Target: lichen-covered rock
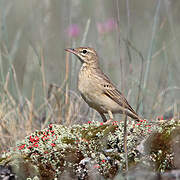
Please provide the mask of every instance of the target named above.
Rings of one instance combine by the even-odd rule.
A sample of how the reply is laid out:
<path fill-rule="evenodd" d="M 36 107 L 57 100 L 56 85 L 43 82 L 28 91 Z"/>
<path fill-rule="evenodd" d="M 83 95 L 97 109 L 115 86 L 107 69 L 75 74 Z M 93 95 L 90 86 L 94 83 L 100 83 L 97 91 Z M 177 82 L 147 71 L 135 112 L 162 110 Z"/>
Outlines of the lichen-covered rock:
<path fill-rule="evenodd" d="M 176 121 L 172 120 L 167 122 L 162 122 L 157 128 L 156 132 L 153 132 L 146 140 L 144 144 L 145 149 L 145 153 L 149 155 L 149 160 L 154 163 L 151 163 L 154 165 L 153 169 L 160 172 L 164 172 L 168 170 L 176 169 L 180 169 L 180 142 L 180 121 Z"/>
<path fill-rule="evenodd" d="M 124 171 L 127 164 L 124 151 L 124 122 L 114 122 L 111 124 L 105 124 L 97 122 L 89 122 L 88 124 L 76 125 L 69 128 L 62 125 L 56 125 L 50 124 L 46 129 L 39 131 L 33 133 L 22 141 L 17 143 L 17 147 L 10 149 L 10 151 L 1 155 L 0 164 L 5 166 L 10 165 L 13 171 L 21 179 L 37 177 L 40 179 L 53 179 L 57 177 L 59 178 L 68 176 L 70 178 L 88 179 L 89 176 L 100 175 L 104 176 L 106 178 L 112 178 L 116 176 L 118 171 Z M 171 123 L 156 124 L 150 123 L 145 120 L 135 124 L 131 122 L 127 125 L 127 147 L 128 151 L 127 155 L 128 159 L 128 166 L 132 167 L 139 163 L 143 163 L 147 166 L 150 166 L 155 163 L 154 170 L 165 170 L 168 168 L 160 166 L 166 159 L 158 154 L 159 150 L 168 152 L 165 154 L 173 155 L 172 150 L 169 146 L 171 144 L 169 139 L 174 139 L 169 136 L 179 138 L 179 133 L 178 128 L 180 127 L 180 123 L 178 122 L 171 121 Z M 145 140 L 146 140 L 143 144 L 143 152 L 137 148 Z M 158 157 L 163 159 L 161 161 L 157 161 Z M 162 146 L 166 144 L 166 148 Z M 175 166 L 169 166 L 172 168 Z"/>

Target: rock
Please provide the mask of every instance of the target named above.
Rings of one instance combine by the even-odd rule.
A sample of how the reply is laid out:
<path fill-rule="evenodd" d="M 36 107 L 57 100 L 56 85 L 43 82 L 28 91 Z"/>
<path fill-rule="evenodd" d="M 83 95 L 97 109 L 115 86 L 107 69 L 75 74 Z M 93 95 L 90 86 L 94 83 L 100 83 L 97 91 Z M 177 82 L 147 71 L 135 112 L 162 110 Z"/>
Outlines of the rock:
<path fill-rule="evenodd" d="M 0 161 L 0 165 L 5 166 L 9 166 L 19 179 L 22 179 L 38 177 L 40 179 L 46 179 L 50 180 L 56 178 L 71 179 L 75 178 L 84 179 L 91 177 L 103 176 L 105 178 L 115 178 L 119 172 L 125 173 L 127 161 L 124 151 L 124 140 L 123 133 L 124 126 L 123 122 L 110 124 L 105 124 L 97 122 L 90 122 L 87 124 L 79 125 L 75 125 L 69 128 L 62 125 L 51 124 L 45 129 L 35 132 L 28 136 L 22 141 L 18 142 L 16 147 L 1 155 Z M 135 124 L 131 121 L 127 127 L 127 147 L 128 151 L 127 155 L 128 159 L 128 167 L 132 169 L 141 164 L 155 172 L 163 172 L 167 170 L 175 168 L 174 158 L 175 156 L 173 146 L 179 146 L 179 139 L 180 135 L 179 131 L 180 125 L 179 121 L 171 121 L 158 124 L 151 123 L 144 119 L 141 123 Z M 141 150 L 137 148 L 141 145 Z"/>

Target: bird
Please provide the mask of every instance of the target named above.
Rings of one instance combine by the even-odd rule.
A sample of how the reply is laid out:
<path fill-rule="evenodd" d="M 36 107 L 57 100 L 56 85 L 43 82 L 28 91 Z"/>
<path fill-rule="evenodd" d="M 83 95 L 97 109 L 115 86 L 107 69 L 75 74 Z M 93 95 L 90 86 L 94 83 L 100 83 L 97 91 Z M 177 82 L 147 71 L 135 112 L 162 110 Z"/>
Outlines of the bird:
<path fill-rule="evenodd" d="M 80 60 L 82 65 L 81 66 L 78 77 L 78 90 L 79 90 L 82 97 L 87 104 L 98 112 L 103 120 L 103 122 L 111 122 L 114 118 L 113 114 L 117 114 L 117 113 L 126 115 L 137 121 L 141 121 L 141 119 L 138 115 L 129 104 L 125 97 L 116 87 L 111 81 L 103 72 L 100 68 L 99 63 L 99 57 L 97 53 L 93 48 L 89 47 L 80 47 L 76 48 L 68 48 L 64 50 L 66 51 L 73 54 Z M 105 114 L 109 114 L 109 119 L 107 119 Z"/>

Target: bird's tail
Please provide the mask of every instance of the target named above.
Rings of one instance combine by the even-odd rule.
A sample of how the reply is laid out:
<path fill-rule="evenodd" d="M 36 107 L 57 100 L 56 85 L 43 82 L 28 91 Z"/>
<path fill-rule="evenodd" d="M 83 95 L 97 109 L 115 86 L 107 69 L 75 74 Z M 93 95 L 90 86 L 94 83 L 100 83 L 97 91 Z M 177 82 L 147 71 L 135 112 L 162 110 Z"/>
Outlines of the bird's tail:
<path fill-rule="evenodd" d="M 129 116 L 133 119 L 139 122 L 143 119 L 142 117 L 141 119 L 137 113 L 133 111 L 132 113 L 132 111 L 128 111 L 127 114 Z"/>

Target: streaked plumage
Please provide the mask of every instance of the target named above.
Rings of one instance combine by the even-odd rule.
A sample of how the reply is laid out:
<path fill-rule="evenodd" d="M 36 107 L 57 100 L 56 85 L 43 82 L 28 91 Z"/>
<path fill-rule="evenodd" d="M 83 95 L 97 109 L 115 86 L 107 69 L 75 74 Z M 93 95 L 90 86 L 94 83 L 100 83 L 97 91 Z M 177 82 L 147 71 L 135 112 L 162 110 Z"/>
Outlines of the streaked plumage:
<path fill-rule="evenodd" d="M 118 91 L 116 87 L 112 84 L 109 78 L 103 73 L 99 67 L 98 58 L 98 56 L 95 50 L 91 48 L 87 47 L 82 47 L 78 48 L 72 49 L 67 49 L 65 50 L 74 54 L 79 58 L 82 63 L 78 78 L 78 88 L 80 92 L 82 97 L 88 105 L 98 111 L 103 119 L 104 123 L 107 120 L 104 114 L 107 113 L 109 114 L 111 121 L 113 118 L 113 114 L 116 113 L 121 113 L 121 114 L 125 113 L 132 118 L 137 120 L 141 120 L 137 114 L 129 104 L 126 99 L 121 92 Z"/>

